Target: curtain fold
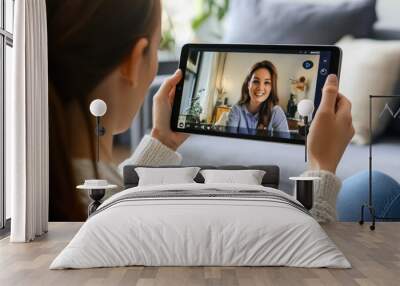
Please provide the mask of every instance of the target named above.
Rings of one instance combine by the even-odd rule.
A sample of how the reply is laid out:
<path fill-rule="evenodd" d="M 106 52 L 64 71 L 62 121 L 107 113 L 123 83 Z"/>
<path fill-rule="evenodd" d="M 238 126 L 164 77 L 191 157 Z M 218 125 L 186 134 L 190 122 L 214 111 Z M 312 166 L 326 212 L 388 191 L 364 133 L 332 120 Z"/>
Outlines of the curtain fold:
<path fill-rule="evenodd" d="M 6 111 L 6 165 L 9 170 L 6 179 L 6 186 L 11 188 L 11 233 L 10 242 L 28 242 L 48 231 L 48 192 L 49 186 L 48 149 L 48 71 L 46 11 L 45 0 L 22 0 L 15 2 L 15 14 L 14 57 L 15 61 L 13 77 L 14 92 L 6 101 L 8 107 Z"/>

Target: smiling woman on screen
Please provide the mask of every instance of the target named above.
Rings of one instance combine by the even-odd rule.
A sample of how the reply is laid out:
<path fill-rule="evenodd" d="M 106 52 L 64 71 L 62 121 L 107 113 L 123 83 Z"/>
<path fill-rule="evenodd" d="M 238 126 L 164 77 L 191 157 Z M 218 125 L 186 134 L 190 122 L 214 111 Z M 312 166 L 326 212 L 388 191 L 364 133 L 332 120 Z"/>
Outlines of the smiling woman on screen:
<path fill-rule="evenodd" d="M 278 104 L 279 100 L 277 90 L 277 73 L 276 68 L 271 62 L 264 60 L 253 65 L 250 70 L 243 83 L 239 102 L 232 107 L 227 124 L 231 128 L 237 128 L 237 132 L 248 130 L 253 130 L 258 129 L 272 131 L 289 132 L 287 120 L 284 112 Z"/>

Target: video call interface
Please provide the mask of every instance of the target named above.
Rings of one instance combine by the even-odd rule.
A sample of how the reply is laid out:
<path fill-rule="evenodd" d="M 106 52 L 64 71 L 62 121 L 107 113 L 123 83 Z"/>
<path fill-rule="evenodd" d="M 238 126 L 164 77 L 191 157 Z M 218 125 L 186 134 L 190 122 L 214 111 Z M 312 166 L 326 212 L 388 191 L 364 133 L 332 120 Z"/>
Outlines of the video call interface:
<path fill-rule="evenodd" d="M 297 110 L 298 103 L 305 98 L 314 101 L 315 106 L 319 105 L 322 88 L 329 71 L 330 57 L 330 51 L 292 51 L 276 53 L 217 52 L 211 51 L 202 51 L 190 49 L 187 62 L 177 124 L 177 128 L 182 130 L 201 131 L 205 133 L 223 133 L 229 135 L 247 135 L 305 141 L 302 131 L 303 121 Z"/>

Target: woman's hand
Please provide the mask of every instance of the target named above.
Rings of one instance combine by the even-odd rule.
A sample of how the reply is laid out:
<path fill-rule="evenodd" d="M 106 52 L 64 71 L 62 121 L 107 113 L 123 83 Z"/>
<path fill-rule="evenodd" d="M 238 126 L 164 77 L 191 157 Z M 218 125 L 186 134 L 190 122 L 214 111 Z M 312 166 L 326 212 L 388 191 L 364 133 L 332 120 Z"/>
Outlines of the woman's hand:
<path fill-rule="evenodd" d="M 344 96 L 338 93 L 338 80 L 336 75 L 329 75 L 323 89 L 321 103 L 316 113 L 316 115 L 311 125 L 310 132 L 308 136 L 308 151 L 310 162 L 309 161 L 311 170 L 326 170 L 335 173 L 340 160 L 346 148 L 354 134 L 354 128 L 352 124 L 351 109 L 351 102 Z"/>
<path fill-rule="evenodd" d="M 153 99 L 153 128 L 151 132 L 151 136 L 157 139 L 162 143 L 174 151 L 187 139 L 189 135 L 184 133 L 173 132 L 170 127 L 170 124 L 172 109 L 173 102 L 175 94 L 175 90 L 177 83 L 181 80 L 182 76 L 182 72 L 178 69 L 175 73 L 162 84 L 159 90 L 156 94 Z"/>

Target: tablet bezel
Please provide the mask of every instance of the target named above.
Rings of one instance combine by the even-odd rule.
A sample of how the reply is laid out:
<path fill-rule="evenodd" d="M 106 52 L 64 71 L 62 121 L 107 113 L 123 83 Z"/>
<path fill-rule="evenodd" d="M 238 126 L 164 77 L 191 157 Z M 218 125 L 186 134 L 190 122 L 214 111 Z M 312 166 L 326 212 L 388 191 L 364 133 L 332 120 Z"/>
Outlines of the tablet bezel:
<path fill-rule="evenodd" d="M 342 55 L 342 51 L 338 46 L 318 45 L 259 45 L 237 44 L 195 44 L 192 43 L 183 45 L 181 52 L 179 67 L 182 71 L 183 75 L 185 75 L 189 52 L 190 49 L 194 49 L 207 52 L 207 51 L 216 52 L 237 52 L 260 53 L 277 53 L 301 51 L 327 51 L 331 52 L 331 59 L 328 74 L 335 74 L 340 78 L 340 72 Z M 170 126 L 172 131 L 185 133 L 207 135 L 224 137 L 248 139 L 295 144 L 304 144 L 305 140 L 303 139 L 293 139 L 278 137 L 271 137 L 263 135 L 237 134 L 220 132 L 215 130 L 181 129 L 177 127 L 183 90 L 184 78 L 177 84 L 172 110 Z M 318 107 L 321 99 L 318 99 Z"/>

